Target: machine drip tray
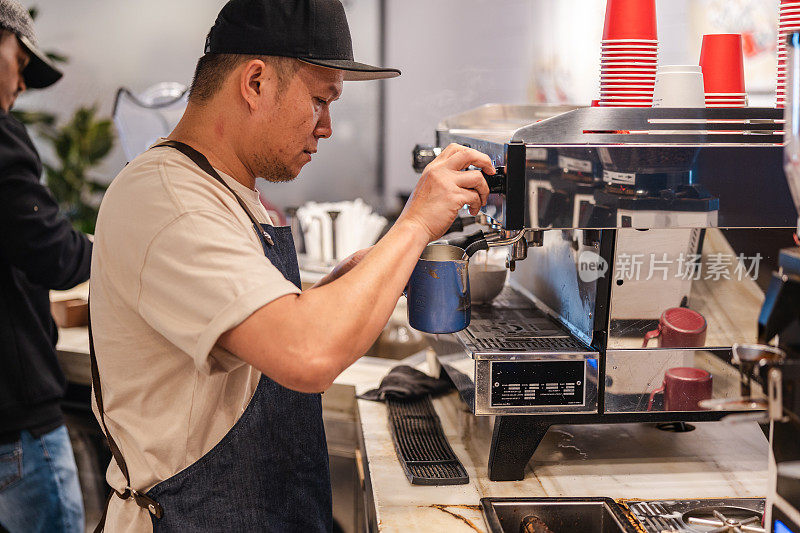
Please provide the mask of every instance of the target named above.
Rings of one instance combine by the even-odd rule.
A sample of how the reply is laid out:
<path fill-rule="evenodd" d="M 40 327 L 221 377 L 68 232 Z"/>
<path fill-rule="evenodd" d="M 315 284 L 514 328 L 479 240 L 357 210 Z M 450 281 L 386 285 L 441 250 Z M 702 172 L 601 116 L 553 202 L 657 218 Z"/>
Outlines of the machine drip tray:
<path fill-rule="evenodd" d="M 467 329 L 457 334 L 466 347 L 473 353 L 522 352 L 565 352 L 584 351 L 586 347 L 555 321 L 510 287 L 506 287 L 501 295 L 491 305 L 473 306 L 471 321 Z"/>

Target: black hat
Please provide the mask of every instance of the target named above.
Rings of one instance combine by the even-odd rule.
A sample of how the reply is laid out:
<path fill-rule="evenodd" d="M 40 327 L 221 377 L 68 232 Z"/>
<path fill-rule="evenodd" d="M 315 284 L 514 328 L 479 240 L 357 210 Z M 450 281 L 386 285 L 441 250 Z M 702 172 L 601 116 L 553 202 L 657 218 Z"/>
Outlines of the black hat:
<path fill-rule="evenodd" d="M 62 77 L 62 73 L 56 68 L 46 54 L 38 49 L 33 28 L 33 21 L 27 10 L 15 0 L 0 0 L 0 29 L 7 29 L 16 35 L 20 43 L 29 53 L 30 61 L 22 74 L 26 85 L 31 88 L 42 88 L 52 85 Z"/>
<path fill-rule="evenodd" d="M 400 70 L 378 67 L 354 61 L 351 38 L 344 9 L 339 0 L 230 0 L 221 10 L 206 39 L 205 54 L 238 54 L 279 56 L 296 58 L 310 64 L 344 71 L 344 80 L 368 80 L 390 78 L 400 75 Z"/>

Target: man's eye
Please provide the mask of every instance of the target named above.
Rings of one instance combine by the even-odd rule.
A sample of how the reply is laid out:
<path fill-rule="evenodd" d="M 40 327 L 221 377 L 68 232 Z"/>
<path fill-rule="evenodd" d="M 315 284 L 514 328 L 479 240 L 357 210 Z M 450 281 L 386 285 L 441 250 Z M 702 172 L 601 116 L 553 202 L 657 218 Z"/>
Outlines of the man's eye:
<path fill-rule="evenodd" d="M 323 106 L 327 104 L 326 100 L 325 100 L 321 98 L 317 97 L 313 100 L 315 100 L 315 104 L 319 106 Z"/>

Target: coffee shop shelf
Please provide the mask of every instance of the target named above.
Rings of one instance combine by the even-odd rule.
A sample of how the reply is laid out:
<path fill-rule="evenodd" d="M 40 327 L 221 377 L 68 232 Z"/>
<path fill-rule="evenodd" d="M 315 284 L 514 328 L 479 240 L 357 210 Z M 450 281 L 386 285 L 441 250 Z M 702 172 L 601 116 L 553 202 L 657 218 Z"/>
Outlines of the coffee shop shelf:
<path fill-rule="evenodd" d="M 385 532 L 414 531 L 487 532 L 479 505 L 481 497 L 603 496 L 619 499 L 675 499 L 729 497 L 765 497 L 767 490 L 767 441 L 757 423 L 706 422 L 695 424 L 696 430 L 686 433 L 663 432 L 651 424 L 621 424 L 553 427 L 547 435 L 528 466 L 524 480 L 509 482 L 489 482 L 487 471 L 492 418 L 472 416 L 455 392 L 433 401 L 450 444 L 469 474 L 469 484 L 453 486 L 415 486 L 408 482 L 394 450 L 385 404 L 361 400 L 357 401 L 367 504 L 367 517 L 371 515 L 372 529 Z M 367 379 L 354 379 L 356 391 L 360 393 L 376 385 Z M 368 374 L 356 364 L 353 369 L 366 378 Z M 420 363 L 417 367 L 424 371 L 427 365 Z"/>

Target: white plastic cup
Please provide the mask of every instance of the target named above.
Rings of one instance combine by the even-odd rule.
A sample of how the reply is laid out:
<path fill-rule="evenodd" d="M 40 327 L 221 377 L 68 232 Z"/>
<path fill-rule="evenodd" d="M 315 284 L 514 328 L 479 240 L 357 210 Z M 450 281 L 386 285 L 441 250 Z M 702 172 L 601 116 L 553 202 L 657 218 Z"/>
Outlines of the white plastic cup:
<path fill-rule="evenodd" d="M 702 71 L 700 65 L 664 65 L 658 67 L 656 74 L 653 99 L 653 107 L 702 108 L 706 106 Z"/>

